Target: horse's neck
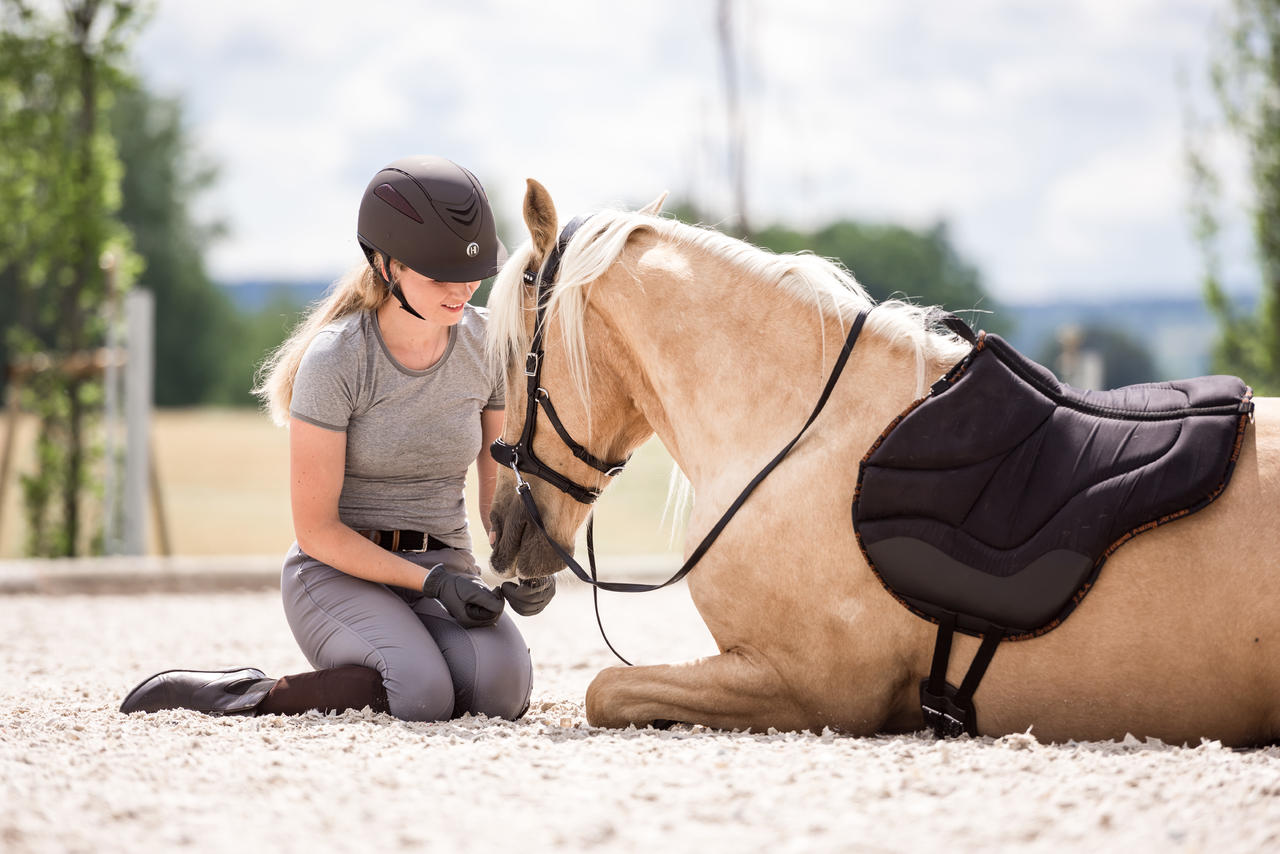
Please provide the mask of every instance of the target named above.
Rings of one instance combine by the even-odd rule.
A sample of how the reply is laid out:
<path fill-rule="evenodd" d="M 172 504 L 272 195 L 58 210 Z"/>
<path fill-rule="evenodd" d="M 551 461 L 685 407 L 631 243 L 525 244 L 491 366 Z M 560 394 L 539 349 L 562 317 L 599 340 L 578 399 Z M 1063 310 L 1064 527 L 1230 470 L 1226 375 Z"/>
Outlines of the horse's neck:
<path fill-rule="evenodd" d="M 636 405 L 700 495 L 741 486 L 797 433 L 817 402 L 844 341 L 849 321 L 780 295 L 773 286 L 750 286 L 726 276 L 686 269 L 641 276 L 643 288 L 623 288 L 609 314 L 631 350 L 630 391 Z M 890 420 L 917 396 L 915 350 L 888 342 L 873 329 L 865 329 L 823 417 L 844 419 L 855 436 L 866 432 L 868 445 Z"/>

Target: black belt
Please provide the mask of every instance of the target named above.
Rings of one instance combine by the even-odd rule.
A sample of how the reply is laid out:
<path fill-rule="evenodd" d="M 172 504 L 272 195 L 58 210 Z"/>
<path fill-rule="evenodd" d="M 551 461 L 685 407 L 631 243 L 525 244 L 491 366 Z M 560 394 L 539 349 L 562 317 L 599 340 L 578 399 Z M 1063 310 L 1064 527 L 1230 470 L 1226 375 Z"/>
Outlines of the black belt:
<path fill-rule="evenodd" d="M 420 531 L 402 530 L 359 530 L 358 533 L 385 549 L 392 551 L 407 552 L 414 552 L 432 550 L 453 548 L 439 539 Z"/>

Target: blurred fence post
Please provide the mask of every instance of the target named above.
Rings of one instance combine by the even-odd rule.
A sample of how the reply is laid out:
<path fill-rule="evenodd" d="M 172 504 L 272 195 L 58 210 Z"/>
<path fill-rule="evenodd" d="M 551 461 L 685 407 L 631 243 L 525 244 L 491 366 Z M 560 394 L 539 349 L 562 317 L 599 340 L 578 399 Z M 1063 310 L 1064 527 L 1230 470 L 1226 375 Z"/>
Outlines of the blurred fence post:
<path fill-rule="evenodd" d="M 7 389 L 8 401 L 6 409 L 6 427 L 3 448 L 0 452 L 0 534 L 3 530 L 4 506 L 12 461 L 20 411 L 21 379 L 16 371 L 9 369 L 7 379 Z"/>
<path fill-rule="evenodd" d="M 118 263 L 115 253 L 108 251 L 102 255 L 101 264 L 106 280 L 106 298 L 102 315 L 106 326 L 105 343 L 107 353 L 112 355 L 106 361 L 103 372 L 104 417 L 103 422 L 104 462 L 103 485 L 103 550 L 106 555 L 122 554 L 123 549 L 121 507 L 121 481 L 120 424 L 122 361 L 119 350 L 122 331 L 120 327 L 120 297 L 118 285 Z"/>
<path fill-rule="evenodd" d="M 127 351 L 124 404 L 126 427 L 125 452 L 125 471 L 123 489 L 123 554 L 141 555 L 147 552 L 147 512 L 151 479 L 149 469 L 151 463 L 150 452 L 151 413 L 153 402 L 154 298 L 150 291 L 134 287 L 126 296 L 125 304 Z"/>

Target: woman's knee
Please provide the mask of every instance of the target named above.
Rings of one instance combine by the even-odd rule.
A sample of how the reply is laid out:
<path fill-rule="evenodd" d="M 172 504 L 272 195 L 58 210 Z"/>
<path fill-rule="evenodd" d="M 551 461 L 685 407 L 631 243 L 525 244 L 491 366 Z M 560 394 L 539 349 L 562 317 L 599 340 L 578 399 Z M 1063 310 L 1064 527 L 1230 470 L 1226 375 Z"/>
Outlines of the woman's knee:
<path fill-rule="evenodd" d="M 470 696 L 467 708 L 455 710 L 514 720 L 527 712 L 532 685 L 532 666 L 529 650 L 514 623 L 507 614 L 493 627 L 468 631 L 468 635 L 473 643 L 475 654 Z M 455 681 L 462 675 L 455 672 Z"/>
<path fill-rule="evenodd" d="M 453 681 L 447 668 L 441 660 L 438 666 L 422 666 L 422 662 L 397 664 L 389 662 L 383 671 L 383 684 L 386 692 L 391 715 L 406 721 L 446 721 L 455 715 L 455 695 Z"/>

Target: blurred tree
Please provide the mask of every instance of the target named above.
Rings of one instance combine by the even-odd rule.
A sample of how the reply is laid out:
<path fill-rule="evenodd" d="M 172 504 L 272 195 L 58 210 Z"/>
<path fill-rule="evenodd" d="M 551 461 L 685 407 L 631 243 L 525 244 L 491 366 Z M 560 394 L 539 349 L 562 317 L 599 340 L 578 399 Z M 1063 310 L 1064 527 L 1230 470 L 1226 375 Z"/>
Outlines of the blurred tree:
<path fill-rule="evenodd" d="M 101 398 L 101 383 L 90 373 L 68 369 L 72 357 L 102 343 L 106 277 L 99 262 L 110 247 L 131 267 L 126 233 L 114 216 L 119 204 L 120 165 L 103 115 L 122 79 L 121 64 L 137 4 L 123 0 L 65 0 L 61 20 L 49 20 L 25 0 L 4 0 L 0 8 L 0 192 L 0 268 L 5 288 L 7 357 L 11 363 L 47 352 L 52 368 L 31 374 L 26 381 L 25 405 L 39 417 L 35 472 L 22 477 L 28 524 L 28 551 L 42 555 L 74 555 L 89 539 L 81 524 L 80 496 L 91 484 L 88 424 Z"/>
<path fill-rule="evenodd" d="M 129 81 L 117 94 L 109 119 L 124 169 L 119 217 L 131 232 L 134 245 L 146 264 L 136 283 L 154 292 L 156 300 L 155 403 L 160 406 L 184 406 L 202 403 L 250 403 L 247 378 L 238 394 L 227 381 L 244 325 L 229 297 L 209 278 L 204 261 L 204 250 L 225 231 L 222 225 L 197 222 L 190 204 L 216 180 L 216 169 L 198 159 L 183 123 L 180 101 L 150 94 L 137 79 Z"/>
<path fill-rule="evenodd" d="M 1280 394 L 1280 0 L 1232 0 L 1210 68 L 1217 103 L 1228 129 L 1246 143 L 1253 194 L 1251 215 L 1262 289 L 1255 314 L 1240 314 L 1223 289 L 1217 245 L 1219 222 L 1216 208 L 1220 192 L 1217 175 L 1203 149 L 1203 128 L 1191 122 L 1188 156 L 1193 187 L 1191 207 L 1195 233 L 1204 257 L 1206 302 L 1219 320 L 1220 334 L 1213 353 L 1214 370 L 1239 375 L 1262 393 Z"/>
<path fill-rule="evenodd" d="M 1134 384 L 1151 382 L 1157 380 L 1157 369 L 1151 353 L 1145 345 L 1122 330 L 1101 326 L 1090 325 L 1079 329 L 1072 343 L 1081 353 L 1095 353 L 1100 357 L 1102 364 L 1101 389 L 1112 389 Z M 1058 374 L 1060 378 L 1070 383 L 1070 378 L 1063 376 L 1060 369 L 1064 346 L 1062 336 L 1045 344 L 1035 357 L 1038 362 Z"/>
<path fill-rule="evenodd" d="M 961 257 L 952 243 L 947 225 L 941 222 L 928 229 L 914 230 L 901 225 L 873 224 L 842 220 L 821 227 L 814 231 L 803 231 L 776 224 L 754 233 L 751 242 L 776 252 L 809 252 L 838 261 L 849 270 L 874 299 L 881 300 L 895 296 L 926 305 L 935 305 L 962 312 L 975 309 L 993 313 L 997 307 L 984 289 L 978 270 Z M 688 201 L 677 201 L 665 207 L 668 213 L 685 222 L 700 222 L 705 220 L 699 209 Z M 1006 331 L 1008 324 L 996 314 L 983 313 L 972 324 L 996 333 Z"/>
<path fill-rule="evenodd" d="M 215 391 L 216 398 L 229 404 L 247 406 L 261 404 L 250 392 L 255 383 L 255 374 L 264 359 L 285 340 L 302 317 L 308 305 L 289 293 L 289 288 L 285 286 L 280 288 L 264 307 L 255 312 L 240 315 L 240 330 L 225 364 L 219 387 Z"/>

